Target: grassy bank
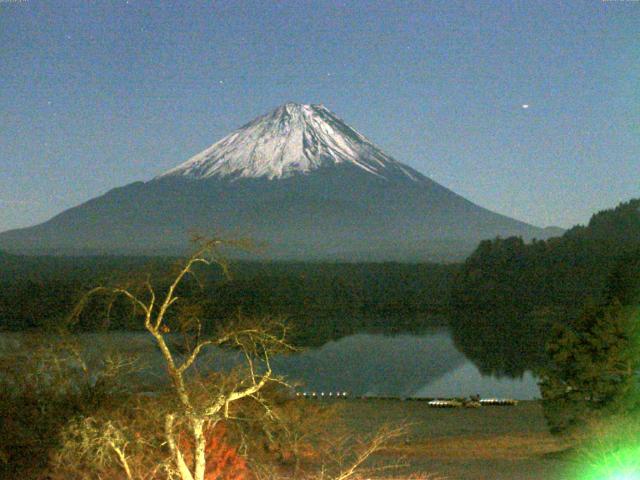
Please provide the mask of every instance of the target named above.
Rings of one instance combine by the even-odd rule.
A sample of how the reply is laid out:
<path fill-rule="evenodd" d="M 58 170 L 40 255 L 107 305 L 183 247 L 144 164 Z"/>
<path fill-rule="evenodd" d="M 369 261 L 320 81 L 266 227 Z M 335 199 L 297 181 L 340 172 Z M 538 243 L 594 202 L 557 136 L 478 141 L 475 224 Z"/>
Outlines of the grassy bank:
<path fill-rule="evenodd" d="M 406 423 L 410 425 L 407 437 L 384 451 L 381 455 L 390 462 L 402 458 L 407 465 L 400 472 L 400 478 L 411 473 L 430 473 L 440 478 L 467 480 L 571 480 L 562 474 L 567 465 L 554 454 L 568 448 L 565 443 L 548 432 L 539 402 L 525 401 L 511 407 L 483 407 L 475 409 L 432 409 L 424 402 L 388 400 L 352 400 L 344 402 L 341 413 L 349 429 L 356 434 L 365 434 L 385 423 L 395 424 Z"/>

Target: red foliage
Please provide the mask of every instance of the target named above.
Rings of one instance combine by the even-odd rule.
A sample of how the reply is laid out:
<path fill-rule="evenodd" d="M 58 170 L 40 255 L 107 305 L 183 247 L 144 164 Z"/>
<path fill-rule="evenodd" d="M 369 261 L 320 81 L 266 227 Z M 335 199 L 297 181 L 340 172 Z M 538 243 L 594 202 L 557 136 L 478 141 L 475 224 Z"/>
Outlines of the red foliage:
<path fill-rule="evenodd" d="M 246 461 L 228 441 L 227 429 L 221 422 L 213 428 L 205 431 L 206 443 L 205 449 L 206 457 L 206 461 L 205 480 L 252 480 L 253 477 Z M 179 444 L 187 462 L 189 465 L 193 460 L 193 444 L 190 435 L 180 434 Z"/>

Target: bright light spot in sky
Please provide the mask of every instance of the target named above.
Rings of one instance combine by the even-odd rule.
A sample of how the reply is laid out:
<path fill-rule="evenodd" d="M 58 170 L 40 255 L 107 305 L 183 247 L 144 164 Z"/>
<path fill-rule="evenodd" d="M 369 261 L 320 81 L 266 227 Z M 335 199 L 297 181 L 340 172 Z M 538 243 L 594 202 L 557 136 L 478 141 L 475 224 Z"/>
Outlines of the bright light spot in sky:
<path fill-rule="evenodd" d="M 522 107 L 523 109 L 527 109 L 529 108 L 529 104 L 523 104 Z"/>

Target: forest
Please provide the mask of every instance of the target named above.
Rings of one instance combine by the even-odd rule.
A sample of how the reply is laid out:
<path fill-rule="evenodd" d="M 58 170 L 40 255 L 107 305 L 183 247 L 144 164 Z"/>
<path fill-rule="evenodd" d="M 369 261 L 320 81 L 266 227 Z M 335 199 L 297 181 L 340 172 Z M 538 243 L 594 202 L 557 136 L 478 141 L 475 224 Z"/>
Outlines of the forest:
<path fill-rule="evenodd" d="M 632 200 L 609 210 L 605 210 L 593 215 L 587 226 L 575 226 L 560 237 L 528 244 L 517 238 L 498 239 L 483 241 L 462 266 L 451 283 L 450 299 L 450 325 L 460 348 L 486 372 L 516 375 L 527 369 L 543 365 L 545 361 L 545 347 L 551 332 L 550 326 L 555 323 L 572 325 L 589 305 L 599 305 L 609 302 L 615 297 L 624 303 L 637 302 L 640 289 L 640 200 Z"/>
<path fill-rule="evenodd" d="M 213 328 L 225 319 L 236 314 L 281 316 L 292 326 L 293 341 L 305 345 L 319 344 L 358 331 L 418 331 L 426 327 L 445 324 L 449 286 L 458 266 L 433 264 L 256 262 L 239 261 L 229 264 L 230 278 L 223 276 L 218 268 L 203 268 L 181 289 L 180 296 L 190 304 L 197 304 L 208 328 Z M 22 257 L 3 255 L 0 270 L 0 328 L 11 331 L 40 328 L 53 329 L 60 325 L 85 292 L 96 285 L 131 285 L 148 276 L 169 279 L 175 258 L 109 257 L 66 258 L 62 257 Z M 140 326 L 132 318 L 125 303 L 121 300 L 110 309 L 108 319 L 101 305 L 93 305 L 74 328 L 79 331 L 136 329 Z"/>

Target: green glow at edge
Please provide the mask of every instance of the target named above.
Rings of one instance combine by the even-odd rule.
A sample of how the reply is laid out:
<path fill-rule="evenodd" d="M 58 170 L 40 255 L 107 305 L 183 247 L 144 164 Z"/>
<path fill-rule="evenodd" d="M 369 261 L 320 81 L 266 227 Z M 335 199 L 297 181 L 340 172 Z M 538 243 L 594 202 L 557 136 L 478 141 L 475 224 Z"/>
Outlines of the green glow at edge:
<path fill-rule="evenodd" d="M 633 445 L 610 449 L 603 449 L 599 452 L 595 452 L 589 455 L 591 461 L 583 473 L 576 477 L 579 480 L 640 480 L 640 445 Z"/>

